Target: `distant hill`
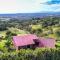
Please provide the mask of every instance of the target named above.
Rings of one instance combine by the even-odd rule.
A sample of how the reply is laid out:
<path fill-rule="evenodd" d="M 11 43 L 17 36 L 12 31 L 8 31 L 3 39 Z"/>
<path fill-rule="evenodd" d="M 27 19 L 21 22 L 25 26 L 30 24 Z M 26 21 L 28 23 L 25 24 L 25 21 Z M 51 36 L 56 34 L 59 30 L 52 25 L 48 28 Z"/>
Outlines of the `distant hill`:
<path fill-rule="evenodd" d="M 50 12 L 46 13 L 22 13 L 10 14 L 0 14 L 0 17 L 11 18 L 17 18 L 22 20 L 25 19 L 37 18 L 41 18 L 49 16 L 53 16 L 60 17 L 60 12 L 55 12 L 51 13 L 53 12 Z"/>

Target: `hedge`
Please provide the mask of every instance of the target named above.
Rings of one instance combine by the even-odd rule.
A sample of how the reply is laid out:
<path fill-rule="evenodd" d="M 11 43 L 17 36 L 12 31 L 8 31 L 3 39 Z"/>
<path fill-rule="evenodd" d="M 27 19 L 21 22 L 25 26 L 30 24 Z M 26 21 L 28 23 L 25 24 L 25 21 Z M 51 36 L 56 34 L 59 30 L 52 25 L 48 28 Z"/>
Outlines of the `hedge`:
<path fill-rule="evenodd" d="M 19 50 L 20 51 L 6 53 L 0 54 L 0 60 L 60 60 L 60 49 L 53 49 L 41 48 L 36 48 L 35 50 L 27 49 L 28 50 L 23 49 Z"/>

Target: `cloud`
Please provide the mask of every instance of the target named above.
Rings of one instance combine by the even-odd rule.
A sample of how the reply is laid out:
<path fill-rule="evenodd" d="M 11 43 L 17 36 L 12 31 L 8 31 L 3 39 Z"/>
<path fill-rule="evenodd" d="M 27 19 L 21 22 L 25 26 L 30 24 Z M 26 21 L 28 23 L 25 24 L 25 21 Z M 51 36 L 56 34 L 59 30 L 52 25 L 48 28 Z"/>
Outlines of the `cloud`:
<path fill-rule="evenodd" d="M 0 0 L 0 13 L 13 13 L 17 12 L 17 10 L 18 4 L 16 2 L 18 1 L 14 0 Z"/>
<path fill-rule="evenodd" d="M 57 11 L 57 13 L 60 9 L 60 4 L 56 3 L 58 4 L 52 4 L 54 3 L 50 4 L 47 4 L 47 2 L 57 1 L 55 0 L 0 0 L 0 13 L 27 13 L 40 12 L 46 12 L 44 11 L 48 12 L 52 12 Z M 59 0 L 59 1 L 60 1 L 60 0 Z"/>
<path fill-rule="evenodd" d="M 46 9 L 42 11 L 51 12 L 60 12 L 60 4 L 53 4 L 51 5 L 44 5 L 44 9 Z"/>
<path fill-rule="evenodd" d="M 42 9 L 43 12 L 60 12 L 60 0 L 47 0 L 46 2 L 42 3 L 43 8 Z"/>

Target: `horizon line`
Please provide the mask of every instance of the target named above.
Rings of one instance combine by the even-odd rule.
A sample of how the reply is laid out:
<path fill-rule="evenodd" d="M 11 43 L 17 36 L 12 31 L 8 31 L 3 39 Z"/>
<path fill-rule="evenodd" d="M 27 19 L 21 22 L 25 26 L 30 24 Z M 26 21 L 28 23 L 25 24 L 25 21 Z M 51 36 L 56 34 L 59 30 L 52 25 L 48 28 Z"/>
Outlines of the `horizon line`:
<path fill-rule="evenodd" d="M 25 14 L 23 13 L 27 14 L 36 13 L 59 13 L 57 12 L 28 12 L 20 13 L 22 12 L 18 13 L 0 13 L 1 14 Z M 59 12 L 60 12 L 60 11 L 59 10 Z"/>

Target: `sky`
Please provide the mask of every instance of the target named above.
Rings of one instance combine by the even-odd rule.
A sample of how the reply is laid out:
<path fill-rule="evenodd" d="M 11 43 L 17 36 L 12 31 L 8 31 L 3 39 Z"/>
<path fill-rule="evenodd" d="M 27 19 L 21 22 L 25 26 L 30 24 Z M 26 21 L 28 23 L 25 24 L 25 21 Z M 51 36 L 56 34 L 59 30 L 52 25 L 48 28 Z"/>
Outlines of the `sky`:
<path fill-rule="evenodd" d="M 60 0 L 0 0 L 0 14 L 9 13 L 30 13 L 43 12 L 60 12 Z"/>

